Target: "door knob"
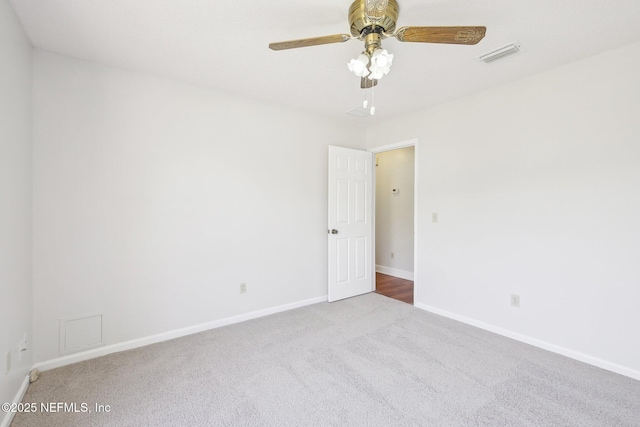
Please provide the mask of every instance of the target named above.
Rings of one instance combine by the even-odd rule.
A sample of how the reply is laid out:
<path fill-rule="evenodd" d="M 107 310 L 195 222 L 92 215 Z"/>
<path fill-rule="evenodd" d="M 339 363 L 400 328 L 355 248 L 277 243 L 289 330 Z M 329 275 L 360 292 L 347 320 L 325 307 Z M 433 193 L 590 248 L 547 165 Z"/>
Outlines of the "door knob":
<path fill-rule="evenodd" d="M 339 233 L 340 232 L 336 229 L 333 229 L 329 230 L 330 235 L 331 234 L 335 234 L 334 235 Z"/>

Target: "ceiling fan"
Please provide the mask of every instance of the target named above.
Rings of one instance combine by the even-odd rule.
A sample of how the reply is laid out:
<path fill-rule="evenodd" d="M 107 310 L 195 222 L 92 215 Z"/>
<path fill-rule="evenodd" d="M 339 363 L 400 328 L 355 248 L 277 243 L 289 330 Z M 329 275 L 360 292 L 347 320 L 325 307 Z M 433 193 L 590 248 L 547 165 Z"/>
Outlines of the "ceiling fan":
<path fill-rule="evenodd" d="M 280 42 L 270 43 L 269 48 L 276 51 L 303 47 L 345 42 L 354 38 L 364 42 L 365 50 L 355 59 L 348 64 L 349 69 L 361 78 L 361 88 L 370 88 L 377 85 L 379 79 L 388 73 L 394 56 L 382 48 L 382 40 L 392 37 L 401 42 L 415 42 L 475 45 L 485 36 L 486 26 L 406 26 L 395 30 L 399 12 L 399 7 L 396 0 L 355 0 L 349 10 L 349 22 L 351 35 L 347 34 L 339 34 Z"/>

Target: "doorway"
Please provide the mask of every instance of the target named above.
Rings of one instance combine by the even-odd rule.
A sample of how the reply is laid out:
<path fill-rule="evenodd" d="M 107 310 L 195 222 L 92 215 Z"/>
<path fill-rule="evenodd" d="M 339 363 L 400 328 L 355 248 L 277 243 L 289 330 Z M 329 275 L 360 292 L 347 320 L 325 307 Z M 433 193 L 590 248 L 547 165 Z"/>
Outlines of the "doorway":
<path fill-rule="evenodd" d="M 416 257 L 415 227 L 416 187 L 416 144 L 414 140 L 370 150 L 375 154 L 375 262 L 376 280 L 375 285 L 376 293 L 410 304 L 414 302 L 415 261 Z"/>

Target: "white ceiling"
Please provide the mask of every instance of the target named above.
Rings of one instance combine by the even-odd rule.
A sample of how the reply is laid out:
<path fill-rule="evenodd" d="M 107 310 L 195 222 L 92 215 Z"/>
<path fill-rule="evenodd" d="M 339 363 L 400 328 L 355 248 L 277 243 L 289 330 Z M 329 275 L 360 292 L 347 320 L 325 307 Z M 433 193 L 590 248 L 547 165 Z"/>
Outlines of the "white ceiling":
<path fill-rule="evenodd" d="M 267 48 L 269 42 L 349 32 L 347 18 L 350 0 L 268 0 L 10 0 L 34 46 L 44 49 L 117 67 L 162 75 L 275 104 L 351 120 L 365 124 L 372 121 L 345 116 L 346 112 L 360 105 L 364 96 L 357 78 L 348 71 L 346 63 L 363 49 L 359 41 L 274 52 Z M 640 40 L 640 0 L 528 0 L 398 0 L 400 11 L 398 25 L 483 25 L 487 27 L 487 36 L 476 46 L 403 43 L 389 38 L 382 43 L 395 57 L 391 73 L 382 80 L 375 93 L 376 121 L 432 106 L 607 50 Z M 522 45 L 523 52 L 489 65 L 477 61 L 477 56 L 516 40 Z"/>

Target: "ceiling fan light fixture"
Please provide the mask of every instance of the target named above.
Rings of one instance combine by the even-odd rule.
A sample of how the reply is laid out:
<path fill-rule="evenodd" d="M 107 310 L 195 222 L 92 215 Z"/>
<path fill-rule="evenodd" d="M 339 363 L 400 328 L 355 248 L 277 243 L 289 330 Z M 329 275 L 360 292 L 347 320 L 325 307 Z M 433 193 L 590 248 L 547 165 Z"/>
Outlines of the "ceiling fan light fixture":
<path fill-rule="evenodd" d="M 390 67 L 393 61 L 394 55 L 389 53 L 386 49 L 379 48 L 374 51 L 371 57 L 372 66 L 381 67 Z"/>
<path fill-rule="evenodd" d="M 355 59 L 352 59 L 347 65 L 349 70 L 359 77 L 364 77 L 369 76 L 370 72 L 368 68 L 369 58 L 366 54 L 362 53 Z"/>
<path fill-rule="evenodd" d="M 393 60 L 394 55 L 389 53 L 386 49 L 379 48 L 374 51 L 371 57 L 371 63 L 369 69 L 371 73 L 369 76 L 370 79 L 379 79 L 385 75 L 389 73 Z"/>

